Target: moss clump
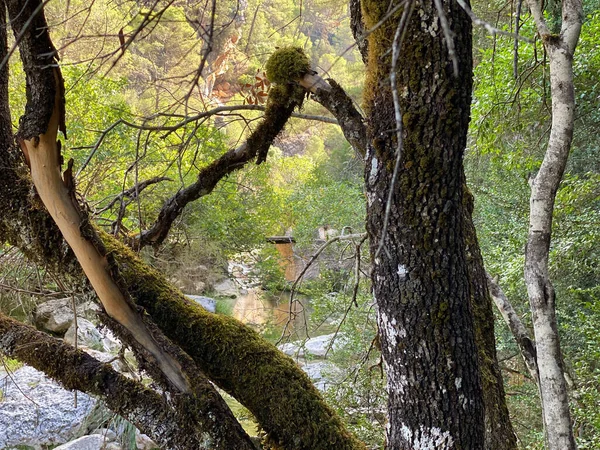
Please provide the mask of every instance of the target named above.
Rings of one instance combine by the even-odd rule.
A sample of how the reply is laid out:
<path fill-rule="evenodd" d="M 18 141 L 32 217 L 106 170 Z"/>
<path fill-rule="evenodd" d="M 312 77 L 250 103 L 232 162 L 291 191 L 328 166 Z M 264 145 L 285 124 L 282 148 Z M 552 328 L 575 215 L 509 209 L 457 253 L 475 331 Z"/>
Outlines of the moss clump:
<path fill-rule="evenodd" d="M 270 82 L 282 84 L 302 78 L 305 74 L 309 72 L 311 68 L 309 59 L 301 47 L 285 47 L 275 51 L 266 63 L 266 75 Z"/>

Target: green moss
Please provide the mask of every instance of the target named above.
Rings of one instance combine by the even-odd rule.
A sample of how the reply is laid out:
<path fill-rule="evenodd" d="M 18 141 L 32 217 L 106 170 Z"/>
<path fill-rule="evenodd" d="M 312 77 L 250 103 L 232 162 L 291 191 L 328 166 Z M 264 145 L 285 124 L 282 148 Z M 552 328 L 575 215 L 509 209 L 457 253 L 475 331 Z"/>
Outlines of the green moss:
<path fill-rule="evenodd" d="M 201 369 L 214 383 L 240 401 L 258 420 L 262 429 L 268 433 L 269 441 L 280 447 L 311 450 L 350 450 L 365 449 L 364 445 L 346 431 L 340 420 L 325 403 L 305 373 L 289 358 L 259 336 L 256 332 L 230 317 L 209 313 L 187 301 L 183 295 L 169 284 L 162 275 L 146 265 L 130 250 L 108 235 L 102 234 L 106 247 L 118 264 L 121 274 L 130 294 L 146 311 L 167 336 L 191 356 Z"/>
<path fill-rule="evenodd" d="M 266 73 L 267 77 L 271 82 L 284 84 L 302 78 L 311 68 L 309 59 L 301 47 L 285 47 L 275 51 L 266 63 Z"/>

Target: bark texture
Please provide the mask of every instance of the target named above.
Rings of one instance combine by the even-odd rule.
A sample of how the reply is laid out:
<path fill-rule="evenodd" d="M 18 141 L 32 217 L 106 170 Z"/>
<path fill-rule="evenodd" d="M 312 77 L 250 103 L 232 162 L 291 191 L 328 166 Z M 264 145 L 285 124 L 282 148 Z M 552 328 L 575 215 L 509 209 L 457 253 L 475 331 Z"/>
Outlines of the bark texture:
<path fill-rule="evenodd" d="M 527 0 L 548 55 L 552 103 L 552 121 L 549 141 L 542 164 L 532 184 L 530 200 L 530 211 L 529 230 L 526 250 L 525 277 L 532 313 L 537 355 L 540 391 L 544 418 L 546 441 L 549 450 L 568 450 L 576 448 L 571 419 L 555 312 L 556 303 L 555 292 L 548 273 L 548 263 L 555 198 L 565 169 L 572 142 L 575 116 L 575 96 L 573 70 L 573 59 L 583 20 L 583 9 L 581 0 L 567 0 L 562 3 L 562 27 L 559 35 L 551 34 L 544 19 L 541 4 L 536 0 Z"/>
<path fill-rule="evenodd" d="M 395 136 L 398 127 L 390 83 L 391 51 L 402 11 L 393 15 L 370 35 L 366 98 L 368 134 L 365 174 L 367 197 L 367 229 L 370 239 L 373 264 L 372 275 L 383 355 L 387 367 L 389 399 L 388 449 L 454 448 L 478 450 L 484 448 L 484 408 L 470 301 L 468 266 L 465 252 L 462 155 L 466 144 L 472 83 L 471 36 L 471 21 L 457 3 L 447 0 L 443 5 L 453 33 L 460 74 L 455 79 L 434 2 L 415 2 L 414 11 L 406 26 L 406 38 L 401 47 L 396 76 L 404 130 L 398 179 L 387 205 L 399 144 Z M 373 27 L 386 15 L 389 5 L 386 1 L 363 0 L 363 14 L 367 27 Z M 388 231 L 383 234 L 387 206 L 389 211 Z"/>
<path fill-rule="evenodd" d="M 494 326 L 494 317 L 492 301 L 490 296 L 484 264 L 472 218 L 474 203 L 473 197 L 465 184 L 464 201 L 464 219 L 466 252 L 470 289 L 470 297 L 474 323 L 475 337 L 482 383 L 485 414 L 485 450 L 517 450 L 517 440 L 510 420 L 508 408 L 505 399 L 505 393 L 502 375 L 497 359 Z"/>
<path fill-rule="evenodd" d="M 0 352 L 42 371 L 68 389 L 83 391 L 101 398 L 111 410 L 125 417 L 165 449 L 180 450 L 198 449 L 213 450 L 216 445 L 223 449 L 239 448 L 254 449 L 254 447 L 245 445 L 233 436 L 222 445 L 211 439 L 209 434 L 203 432 L 197 423 L 205 421 L 204 415 L 199 413 L 198 403 L 190 396 L 171 396 L 170 399 L 113 370 L 111 366 L 100 362 L 84 352 L 19 322 L 0 314 Z M 219 423 L 226 432 L 227 426 Z"/>
<path fill-rule="evenodd" d="M 129 314 L 135 318 L 153 346 L 161 352 L 173 347 L 175 364 L 189 373 L 189 394 L 178 397 L 178 402 L 185 406 L 186 414 L 192 417 L 197 431 L 192 434 L 190 426 L 183 446 L 179 441 L 173 441 L 174 448 L 187 448 L 191 445 L 205 447 L 210 440 L 211 448 L 229 449 L 233 446 L 252 450 L 252 443 L 214 388 L 197 369 L 189 357 L 173 346 L 150 324 L 146 324 L 135 308 L 126 301 L 110 270 L 108 258 L 103 254 L 91 228 L 70 196 L 74 187 L 67 184 L 73 180 L 65 176 L 65 185 L 60 176 L 60 145 L 56 142 L 58 128 L 64 130 L 64 104 L 62 80 L 48 33 L 41 1 L 18 2 L 13 1 L 8 4 L 9 17 L 18 42 L 27 80 L 27 104 L 25 116 L 21 119 L 18 140 L 29 162 L 42 199 L 63 227 L 61 231 L 69 237 L 75 248 L 85 247 L 84 252 L 79 252 L 92 280 L 97 280 L 97 272 L 101 272 L 104 278 L 100 283 L 93 283 L 96 289 L 105 293 L 109 284 L 108 295 L 101 295 L 104 301 L 113 302 L 119 297 Z M 0 157 L 4 171 L 2 209 L 5 214 L 0 231 L 5 241 L 21 245 L 30 256 L 46 256 L 45 263 L 63 269 L 78 270 L 75 262 L 62 267 L 65 245 L 60 238 L 61 234 L 42 209 L 39 198 L 33 192 L 20 159 L 10 149 L 14 147 L 9 114 L 0 118 L 1 126 Z M 134 349 L 143 361 L 156 361 L 155 356 L 130 330 L 113 323 L 113 327 Z M 0 86 L 1 109 L 8 111 L 7 83 Z M 160 381 L 164 383 L 166 373 L 149 364 L 145 367 Z M 109 314 L 118 322 L 121 318 L 116 304 L 116 315 L 113 307 L 107 307 Z M 2 33 L 2 56 L 6 56 L 6 35 Z M 47 368 L 51 373 L 60 360 Z M 6 81 L 8 75 L 3 71 L 1 80 Z M 39 255 L 29 252 L 44 248 Z M 75 258 L 69 253 L 66 257 L 74 262 Z M 44 360 L 48 361 L 54 356 L 46 355 Z M 52 249 L 60 252 L 52 257 Z M 86 386 L 92 392 L 95 386 Z M 87 379 L 90 384 L 96 381 Z"/>
<path fill-rule="evenodd" d="M 144 319 L 153 332 L 151 319 L 199 365 L 195 372 L 200 379 L 206 374 L 217 384 L 235 396 L 253 412 L 270 439 L 278 448 L 303 450 L 364 449 L 364 445 L 345 430 L 340 420 L 325 403 L 306 375 L 293 361 L 236 320 L 207 313 L 188 301 L 159 274 L 149 269 L 132 253 L 112 237 L 102 234 L 102 242 L 96 242 L 105 248 L 109 270 L 125 293 L 138 304 L 147 307 Z M 12 145 L 11 126 L 8 114 L 0 118 L 0 159 L 3 170 L 0 185 L 3 194 L 0 198 L 0 238 L 20 248 L 32 259 L 57 272 L 81 279 L 82 273 L 73 254 L 63 240 L 59 231 L 33 190 L 22 158 Z M 237 433 L 238 429 L 227 422 L 227 415 L 218 407 L 222 400 L 212 390 L 206 396 L 180 397 L 187 411 L 178 418 L 193 424 L 200 431 L 210 431 L 199 435 L 214 442 L 217 435 L 224 439 L 215 447 L 225 449 L 246 449 L 248 441 Z M 246 144 L 264 153 L 273 131 L 265 130 Z M 128 344 L 135 347 L 135 341 L 116 322 L 105 317 L 108 326 Z M 185 362 L 187 356 L 172 349 L 195 387 L 191 363 Z M 8 112 L 7 83 L 0 86 L 1 110 Z M 92 393 L 94 380 L 82 377 L 78 389 Z M 53 100 L 56 92 L 43 85 L 31 88 L 49 91 L 44 100 Z M 201 442 L 188 442 L 182 448 L 203 448 Z M 115 398 L 114 410 L 121 406 L 122 398 Z M 160 375 L 148 364 L 147 369 L 160 379 Z M 273 113 L 278 125 L 284 116 Z M 47 130 L 42 125 L 31 137 Z M 170 341 L 161 339 L 159 344 L 168 346 Z M 292 109 L 284 94 L 285 107 Z M 235 159 L 239 154 L 234 152 L 227 157 Z M 34 9 L 40 3 L 30 2 Z M 0 75 L 5 80 L 5 69 Z M 46 120 L 46 114 L 38 120 Z"/>

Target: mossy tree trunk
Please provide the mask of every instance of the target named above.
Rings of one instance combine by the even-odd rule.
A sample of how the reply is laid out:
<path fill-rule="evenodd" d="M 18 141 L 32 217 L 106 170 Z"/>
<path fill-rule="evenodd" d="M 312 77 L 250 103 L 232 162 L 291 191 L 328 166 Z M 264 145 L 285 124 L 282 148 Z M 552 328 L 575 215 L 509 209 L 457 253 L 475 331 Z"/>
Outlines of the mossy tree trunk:
<path fill-rule="evenodd" d="M 392 315 L 402 313 L 401 297 L 407 300 L 406 318 L 415 320 L 417 333 L 409 344 L 418 343 L 417 337 L 432 338 L 433 345 L 420 346 L 421 356 L 433 359 L 402 368 L 392 359 L 403 346 L 390 350 L 394 334 L 403 332 L 389 327 L 384 354 L 391 365 L 392 387 L 402 387 L 404 369 L 411 378 L 435 368 L 427 390 L 411 391 L 406 403 L 420 413 L 402 423 L 398 391 L 392 396 L 390 448 L 416 448 L 420 446 L 460 444 L 464 448 L 476 448 L 483 430 L 481 397 L 477 379 L 477 367 L 468 302 L 479 295 L 475 289 L 468 291 L 470 263 L 463 248 L 475 248 L 462 235 L 461 209 L 462 185 L 460 158 L 465 137 L 454 129 L 467 129 L 470 88 L 470 71 L 465 84 L 453 79 L 440 34 L 404 46 L 404 58 L 413 52 L 424 59 L 406 64 L 399 73 L 399 84 L 408 86 L 402 108 L 406 113 L 406 150 L 402 162 L 406 174 L 418 177 L 409 182 L 400 182 L 392 206 L 391 223 L 382 255 L 404 258 L 377 265 L 381 283 L 376 292 L 385 315 L 399 323 Z M 364 449 L 364 445 L 348 434 L 305 375 L 293 362 L 236 320 L 212 315 L 194 307 L 160 275 L 144 266 L 127 248 L 105 234 L 97 242 L 105 246 L 110 273 L 118 275 L 118 284 L 128 298 L 144 308 L 155 325 L 186 354 L 177 358 L 186 361 L 188 354 L 201 372 L 248 407 L 273 442 L 285 449 Z M 3 112 L 0 128 L 4 177 L 0 180 L 3 196 L 1 200 L 0 237 L 18 246 L 30 257 L 76 279 L 83 277 L 80 269 L 53 222 L 31 191 L 31 184 L 20 156 L 12 150 L 12 139 L 6 89 L 7 70 L 0 70 L 0 107 Z M 369 102 L 370 143 L 367 147 L 360 117 L 355 111 L 340 115 L 352 105 L 335 99 L 336 84 L 329 95 L 321 91 L 321 99 L 328 100 L 349 140 L 359 152 L 370 151 L 367 159 L 369 194 L 378 201 L 370 206 L 369 228 L 375 253 L 378 246 L 378 225 L 384 212 L 381 207 L 395 162 L 394 123 L 389 84 L 385 67 L 389 67 L 389 54 L 384 50 L 397 26 L 392 19 L 373 35 L 369 47 L 371 91 L 378 95 Z M 294 108 L 293 100 L 266 114 L 267 123 L 247 143 L 223 156 L 210 167 L 213 177 L 203 177 L 190 189 L 182 192 L 188 202 L 207 194 L 222 177 L 255 158 L 263 159 L 273 138 L 281 129 Z M 468 26 L 453 6 L 449 13 L 457 32 L 456 41 L 462 69 L 471 65 L 467 56 Z M 427 265 L 415 283 L 422 288 L 409 295 L 407 284 L 402 291 L 396 284 L 405 269 Z M 365 18 L 370 22 L 385 13 L 387 2 L 365 4 Z M 413 217 L 423 235 L 414 234 L 403 221 L 416 208 L 409 201 L 427 199 Z M 153 235 L 143 236 L 154 245 L 167 235 L 169 221 Z M 56 104 L 41 102 L 35 112 L 48 120 Z M 166 205 L 163 211 L 171 219 L 179 215 L 183 202 Z M 125 341 L 136 346 L 117 324 L 107 318 L 107 324 L 118 331 Z M 406 238 L 412 238 L 419 248 L 401 253 Z M 430 26 L 437 20 L 430 7 L 423 22 Z M 420 36 L 417 22 L 411 24 L 414 36 Z M 45 133 L 47 129 L 33 129 L 31 137 Z M 420 102 L 415 92 L 430 95 Z M 21 2 L 11 1 L 12 8 L 21 8 Z M 39 88 L 43 81 L 33 80 L 32 85 Z M 371 180 L 375 159 L 379 163 Z M 490 330 L 480 329 L 489 338 Z M 76 388 L 86 390 L 85 382 Z M 431 57 L 430 66 L 422 62 Z M 33 10 L 40 2 L 30 3 Z M 169 341 L 159 341 L 168 347 Z M 410 260 L 403 266 L 399 261 Z"/>
<path fill-rule="evenodd" d="M 452 33 L 459 73 L 455 76 L 435 2 L 414 2 L 412 14 L 402 9 L 388 19 L 369 36 L 366 99 L 368 138 L 365 173 L 367 204 L 367 223 L 373 263 L 372 278 L 377 306 L 382 352 L 387 369 L 389 400 L 389 424 L 387 432 L 387 449 L 454 448 L 478 450 L 484 448 L 484 404 L 470 300 L 470 287 L 465 242 L 463 207 L 463 173 L 462 158 L 466 143 L 472 87 L 471 21 L 455 1 L 442 2 Z M 371 29 L 389 14 L 389 1 L 363 0 L 362 10 L 366 28 Z M 394 45 L 400 50 L 396 73 L 397 84 L 392 87 L 390 80 Z M 406 37 L 400 45 L 395 39 L 402 19 L 407 19 L 404 32 Z M 399 108 L 394 106 L 393 89 L 399 94 Z M 397 140 L 397 131 L 403 126 L 402 143 Z M 397 182 L 393 182 L 397 160 L 399 165 Z M 403 122 L 398 124 L 399 111 Z"/>

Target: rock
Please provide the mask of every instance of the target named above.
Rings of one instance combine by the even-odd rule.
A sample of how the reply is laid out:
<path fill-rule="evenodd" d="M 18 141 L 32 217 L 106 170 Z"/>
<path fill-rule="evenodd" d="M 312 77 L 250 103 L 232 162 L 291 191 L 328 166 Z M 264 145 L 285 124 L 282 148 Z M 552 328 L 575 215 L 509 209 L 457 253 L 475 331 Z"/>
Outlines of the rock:
<path fill-rule="evenodd" d="M 77 323 L 77 342 L 78 346 L 84 346 L 101 351 L 105 350 L 103 341 L 103 337 L 91 322 L 85 319 L 78 318 Z M 75 345 L 75 322 L 69 328 L 64 336 L 64 340 L 72 345 Z"/>
<path fill-rule="evenodd" d="M 155 443 L 145 434 L 141 433 L 138 430 L 136 433 L 136 445 L 138 450 L 152 450 L 159 449 L 159 446 Z"/>
<path fill-rule="evenodd" d="M 102 328 L 104 329 L 98 330 L 102 336 L 102 343 L 105 351 L 112 353 L 117 353 L 121 349 L 122 345 L 121 341 L 117 338 L 114 335 L 108 328 Z"/>
<path fill-rule="evenodd" d="M 79 426 L 97 401 L 81 392 L 77 393 L 77 407 L 74 406 L 74 393 L 63 388 L 32 367 L 25 366 L 15 371 L 11 375 L 0 378 L 0 388 L 2 392 L 2 401 L 0 401 L 0 448 L 14 447 L 18 445 L 39 448 L 65 443 L 73 438 Z"/>
<path fill-rule="evenodd" d="M 301 364 L 301 368 L 305 371 L 317 389 L 321 391 L 327 390 L 328 386 L 335 382 L 335 375 L 341 371 L 332 364 L 326 361 L 316 361 L 314 362 L 308 362 Z"/>
<path fill-rule="evenodd" d="M 192 300 L 201 306 L 206 310 L 212 313 L 216 313 L 216 300 L 212 298 L 208 297 L 188 294 L 185 294 L 187 298 Z"/>
<path fill-rule="evenodd" d="M 72 298 L 63 298 L 65 299 L 50 300 L 38 305 L 33 313 L 33 318 L 35 326 L 39 329 L 46 330 L 60 335 L 64 334 L 71 325 L 74 319 L 72 304 Z M 78 316 L 89 317 L 100 308 L 92 302 L 86 302 L 77 306 L 76 309 Z"/>
<path fill-rule="evenodd" d="M 95 430 L 89 434 L 100 435 L 104 437 L 106 442 L 112 442 L 117 441 L 117 436 L 116 432 L 110 429 L 106 428 L 100 428 Z"/>
<path fill-rule="evenodd" d="M 239 294 L 238 288 L 236 284 L 233 280 L 228 279 L 224 279 L 224 280 L 214 285 L 213 288 L 217 296 L 221 296 L 225 297 L 236 298 Z"/>
<path fill-rule="evenodd" d="M 82 350 L 99 361 L 106 363 L 110 363 L 113 369 L 123 374 L 127 374 L 131 372 L 131 369 L 120 359 L 115 359 L 115 356 L 112 354 L 100 351 L 95 350 L 87 347 L 81 347 L 81 351 Z"/>
<path fill-rule="evenodd" d="M 55 448 L 54 450 L 119 450 L 123 447 L 113 442 L 107 441 L 104 436 L 97 434 L 91 434 L 93 435 L 84 436 Z"/>
<path fill-rule="evenodd" d="M 206 288 L 206 283 L 205 283 L 201 281 L 195 281 L 193 284 L 194 291 L 198 293 L 202 293 Z"/>
<path fill-rule="evenodd" d="M 308 339 L 305 341 L 299 341 L 283 344 L 278 347 L 283 353 L 293 357 L 303 357 L 308 355 L 321 358 L 325 357 L 331 341 L 336 334 L 329 334 Z M 335 351 L 341 347 L 345 339 L 344 333 L 338 333 L 330 351 Z"/>

